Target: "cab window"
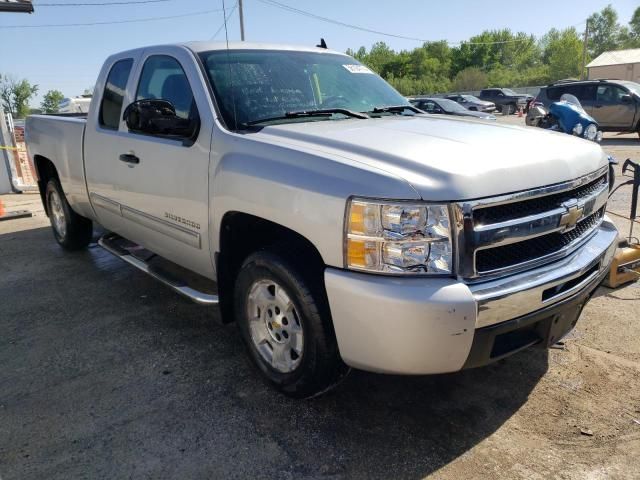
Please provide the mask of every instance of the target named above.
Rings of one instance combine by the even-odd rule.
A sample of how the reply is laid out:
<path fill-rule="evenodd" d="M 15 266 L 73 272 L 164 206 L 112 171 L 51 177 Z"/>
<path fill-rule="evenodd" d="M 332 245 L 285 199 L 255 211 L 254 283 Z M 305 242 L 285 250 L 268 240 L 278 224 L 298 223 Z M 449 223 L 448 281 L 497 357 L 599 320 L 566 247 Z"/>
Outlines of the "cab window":
<path fill-rule="evenodd" d="M 169 101 L 175 108 L 176 116 L 182 119 L 195 121 L 199 118 L 190 84 L 184 71 L 179 63 L 175 58 L 163 55 L 156 55 L 148 58 L 145 63 L 141 74 L 136 95 L 136 100 L 158 99 Z"/>
<path fill-rule="evenodd" d="M 112 67 L 107 77 L 104 91 L 102 97 L 99 114 L 99 123 L 102 127 L 115 130 L 119 129 L 120 118 L 126 87 L 134 60 L 129 58 L 117 61 Z"/>

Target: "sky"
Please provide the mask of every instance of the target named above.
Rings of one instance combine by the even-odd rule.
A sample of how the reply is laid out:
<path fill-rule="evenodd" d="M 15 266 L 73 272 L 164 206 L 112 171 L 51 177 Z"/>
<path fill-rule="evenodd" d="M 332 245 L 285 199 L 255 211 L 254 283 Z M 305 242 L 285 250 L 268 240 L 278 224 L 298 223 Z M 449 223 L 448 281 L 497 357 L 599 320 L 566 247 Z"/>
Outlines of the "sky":
<path fill-rule="evenodd" d="M 0 13 L 0 73 L 8 73 L 39 85 L 40 91 L 30 104 L 37 106 L 46 90 L 58 89 L 66 96 L 81 95 L 86 88 L 92 88 L 104 59 L 112 53 L 146 45 L 209 39 L 218 31 L 217 40 L 224 40 L 222 0 L 167 0 L 156 3 L 101 6 L 47 6 L 43 4 L 104 3 L 124 0 L 34 0 L 35 14 Z M 508 28 L 541 36 L 550 29 L 574 26 L 581 32 L 584 28 L 584 20 L 592 13 L 605 7 L 612 0 L 543 0 L 525 2 L 512 0 L 394 0 L 277 0 L 282 3 L 317 15 L 387 33 L 429 40 L 446 40 L 454 44 L 486 29 Z M 245 37 L 246 41 L 314 45 L 323 37 L 331 49 L 344 51 L 348 48 L 369 47 L 377 41 L 384 41 L 394 50 L 411 49 L 421 45 L 419 41 L 400 39 L 361 31 L 307 17 L 267 4 L 260 0 L 244 0 Z M 136 23 L 67 27 L 26 28 L 37 25 L 126 21 L 170 16 L 181 17 Z M 638 4 L 638 0 L 615 0 L 614 5 L 622 23 L 627 23 Z M 240 33 L 237 8 L 228 19 L 228 40 L 240 40 Z M 228 12 L 234 7 L 236 0 L 224 0 Z"/>

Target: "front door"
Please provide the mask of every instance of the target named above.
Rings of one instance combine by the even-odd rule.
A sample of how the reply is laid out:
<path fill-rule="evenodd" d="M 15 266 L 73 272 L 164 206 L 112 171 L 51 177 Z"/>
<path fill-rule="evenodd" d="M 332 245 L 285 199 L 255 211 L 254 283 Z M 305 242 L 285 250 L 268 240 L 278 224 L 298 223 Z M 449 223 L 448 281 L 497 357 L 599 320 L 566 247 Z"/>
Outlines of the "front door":
<path fill-rule="evenodd" d="M 628 129 L 632 127 L 635 115 L 635 102 L 623 103 L 622 96 L 630 93 L 618 85 L 610 84 L 604 84 L 597 87 L 596 101 L 591 112 L 592 115 L 602 128 L 613 128 Z"/>
<path fill-rule="evenodd" d="M 199 130 L 188 138 L 178 138 L 174 136 L 152 135 L 130 132 L 124 122 L 120 121 L 116 138 L 101 152 L 97 146 L 87 145 L 89 151 L 101 157 L 87 164 L 100 166 L 86 169 L 93 204 L 99 218 L 108 218 L 107 227 L 154 252 L 200 274 L 213 278 L 214 272 L 209 249 L 209 198 L 208 191 L 210 142 L 213 123 L 211 110 L 202 84 L 192 85 L 189 79 L 200 79 L 201 75 L 189 53 L 178 47 L 163 47 L 161 52 L 154 49 L 144 51 L 138 63 L 139 67 L 132 77 L 122 109 L 130 102 L 145 99 L 161 99 L 171 102 L 178 116 L 199 122 Z"/>

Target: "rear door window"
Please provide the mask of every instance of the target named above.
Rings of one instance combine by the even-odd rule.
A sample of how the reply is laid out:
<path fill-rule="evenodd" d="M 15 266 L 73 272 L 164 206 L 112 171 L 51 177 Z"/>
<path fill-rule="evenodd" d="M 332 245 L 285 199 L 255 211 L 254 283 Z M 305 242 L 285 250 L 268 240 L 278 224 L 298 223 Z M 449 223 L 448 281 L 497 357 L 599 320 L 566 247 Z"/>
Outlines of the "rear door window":
<path fill-rule="evenodd" d="M 124 59 L 116 62 L 112 67 L 108 75 L 100 106 L 99 119 L 99 124 L 103 127 L 115 130 L 119 128 L 120 117 L 127 84 L 133 63 L 133 59 Z"/>
<path fill-rule="evenodd" d="M 432 101 L 423 101 L 420 108 L 425 111 L 431 113 L 436 113 L 440 110 L 438 106 Z"/>
<path fill-rule="evenodd" d="M 569 94 L 573 95 L 581 101 L 592 101 L 595 97 L 595 85 L 591 84 L 580 84 L 576 85 L 566 85 L 551 87 L 547 88 L 547 96 L 550 101 L 559 101 L 563 94 Z"/>

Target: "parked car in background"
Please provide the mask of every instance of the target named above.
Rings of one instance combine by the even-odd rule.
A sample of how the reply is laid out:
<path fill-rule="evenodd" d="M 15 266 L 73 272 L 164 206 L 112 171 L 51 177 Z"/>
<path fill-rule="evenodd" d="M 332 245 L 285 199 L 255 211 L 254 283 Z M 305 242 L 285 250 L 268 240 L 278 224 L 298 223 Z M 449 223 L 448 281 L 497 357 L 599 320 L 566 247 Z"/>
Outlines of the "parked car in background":
<path fill-rule="evenodd" d="M 466 109 L 472 111 L 478 111 L 490 113 L 496 111 L 496 106 L 494 102 L 482 100 L 472 95 L 464 94 L 452 94 L 445 97 L 447 99 L 455 101 Z"/>
<path fill-rule="evenodd" d="M 69 98 L 64 98 L 59 104 L 59 108 L 58 112 L 61 113 L 71 114 L 88 113 L 91 101 L 92 95 L 88 94 L 89 95 L 85 95 Z"/>
<path fill-rule="evenodd" d="M 431 114 L 441 114 L 477 118 L 485 120 L 491 120 L 495 121 L 496 117 L 490 113 L 468 110 L 456 102 L 445 98 L 427 98 L 413 97 L 408 99 L 411 104 L 424 111 Z"/>
<path fill-rule="evenodd" d="M 482 100 L 494 102 L 499 112 L 508 114 L 517 112 L 519 108 L 526 110 L 530 101 L 533 99 L 533 96 L 525 94 L 518 94 L 512 90 L 507 88 L 489 88 L 481 90 L 479 98 Z"/>
<path fill-rule="evenodd" d="M 559 81 L 542 88 L 533 102 L 548 108 L 551 103 L 558 101 L 564 93 L 574 95 L 580 102 L 586 112 L 596 120 L 602 131 L 636 132 L 640 135 L 640 84 L 634 82 L 619 80 L 603 80 L 569 81 Z"/>

